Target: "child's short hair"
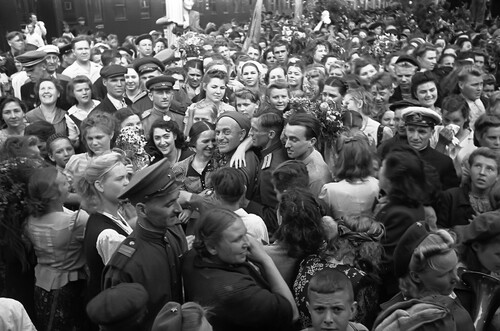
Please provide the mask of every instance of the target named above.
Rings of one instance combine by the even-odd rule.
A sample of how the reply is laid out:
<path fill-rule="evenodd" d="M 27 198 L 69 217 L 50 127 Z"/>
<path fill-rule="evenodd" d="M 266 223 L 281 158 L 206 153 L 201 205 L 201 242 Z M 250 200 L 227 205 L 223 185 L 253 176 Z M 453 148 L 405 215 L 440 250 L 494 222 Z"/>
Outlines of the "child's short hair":
<path fill-rule="evenodd" d="M 354 293 L 352 284 L 348 277 L 343 273 L 337 270 L 333 269 L 325 269 L 316 273 L 311 279 L 308 286 L 307 295 L 307 301 L 309 303 L 310 293 L 313 292 L 324 294 L 332 294 L 337 292 L 344 291 L 348 293 L 350 303 L 354 302 Z"/>

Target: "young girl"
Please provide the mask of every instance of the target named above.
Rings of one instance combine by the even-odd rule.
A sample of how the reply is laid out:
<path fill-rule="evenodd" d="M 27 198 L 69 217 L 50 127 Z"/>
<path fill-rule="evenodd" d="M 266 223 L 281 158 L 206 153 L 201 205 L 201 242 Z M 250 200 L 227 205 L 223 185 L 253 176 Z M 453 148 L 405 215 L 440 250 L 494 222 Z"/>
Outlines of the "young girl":
<path fill-rule="evenodd" d="M 77 148 L 81 146 L 80 139 L 80 130 L 79 128 L 82 122 L 87 116 L 100 102 L 100 101 L 92 99 L 92 83 L 88 77 L 81 75 L 74 77 L 68 84 L 67 89 L 67 96 L 68 100 L 73 106 L 67 111 L 66 120 L 68 131 L 68 136 L 72 144 Z M 80 153 L 84 151 L 83 149 L 79 149 Z"/>

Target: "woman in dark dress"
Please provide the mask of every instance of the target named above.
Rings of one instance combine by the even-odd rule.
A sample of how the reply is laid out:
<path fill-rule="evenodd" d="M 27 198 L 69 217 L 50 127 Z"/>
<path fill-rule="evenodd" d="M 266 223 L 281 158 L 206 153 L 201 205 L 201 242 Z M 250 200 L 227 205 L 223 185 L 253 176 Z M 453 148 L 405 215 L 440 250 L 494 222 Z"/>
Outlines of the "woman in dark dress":
<path fill-rule="evenodd" d="M 185 257 L 183 265 L 183 273 L 185 296 L 186 301 L 193 301 L 212 308 L 209 320 L 215 331 L 236 330 L 242 331 L 259 330 L 292 330 L 292 323 L 298 316 L 292 294 L 270 257 L 265 252 L 261 243 L 246 234 L 246 228 L 240 217 L 234 213 L 225 209 L 216 208 L 206 212 L 198 222 L 194 247 Z"/>
<path fill-rule="evenodd" d="M 383 283 L 381 295 L 382 302 L 389 299 L 398 292 L 398 283 L 393 274 L 393 258 L 394 250 L 400 238 L 410 226 L 418 221 L 425 221 L 425 213 L 423 203 L 426 197 L 426 176 L 424 170 L 424 164 L 416 152 L 409 148 L 397 147 L 388 154 L 383 161 L 379 173 L 379 185 L 386 195 L 380 199 L 374 211 L 375 219 L 385 226 L 385 234 L 382 238 L 381 242 L 384 248 L 381 266 L 381 272 Z"/>

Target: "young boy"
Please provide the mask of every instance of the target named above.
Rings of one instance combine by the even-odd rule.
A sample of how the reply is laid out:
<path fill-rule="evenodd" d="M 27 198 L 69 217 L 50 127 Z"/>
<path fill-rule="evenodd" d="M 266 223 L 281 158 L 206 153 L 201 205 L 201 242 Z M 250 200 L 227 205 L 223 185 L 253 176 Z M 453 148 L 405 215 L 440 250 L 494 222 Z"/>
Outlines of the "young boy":
<path fill-rule="evenodd" d="M 357 308 L 357 304 L 354 300 L 353 288 L 351 282 L 344 273 L 333 269 L 325 269 L 315 274 L 311 279 L 308 288 L 306 303 L 311 316 L 312 326 L 302 331 L 319 331 L 329 329 L 341 331 L 368 331 L 368 329 L 361 324 L 349 321 L 355 316 Z"/>

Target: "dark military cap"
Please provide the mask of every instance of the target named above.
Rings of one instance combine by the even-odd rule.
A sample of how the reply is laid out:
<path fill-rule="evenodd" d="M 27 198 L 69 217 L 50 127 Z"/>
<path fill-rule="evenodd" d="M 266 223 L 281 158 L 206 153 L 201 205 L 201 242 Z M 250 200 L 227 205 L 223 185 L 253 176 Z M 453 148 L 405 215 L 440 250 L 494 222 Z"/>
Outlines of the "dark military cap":
<path fill-rule="evenodd" d="M 139 171 L 134 174 L 129 183 L 123 190 L 118 198 L 123 199 L 129 199 L 134 204 L 144 201 L 156 195 L 164 195 L 167 193 L 171 192 L 179 186 L 168 159 L 165 158 L 158 162 Z"/>
<path fill-rule="evenodd" d="M 171 331 L 182 331 L 182 309 L 180 304 L 175 302 L 169 302 L 165 304 L 158 314 L 154 321 L 151 331 L 162 331 L 166 330 Z"/>
<path fill-rule="evenodd" d="M 417 107 L 408 107 L 402 111 L 402 118 L 406 125 L 412 125 L 426 127 L 433 127 L 441 123 L 441 116 L 434 111 L 428 108 L 419 106 Z"/>
<path fill-rule="evenodd" d="M 127 68 L 123 66 L 114 64 L 112 64 L 102 68 L 100 71 L 100 76 L 104 79 L 106 79 L 118 76 L 124 76 L 127 72 Z"/>
<path fill-rule="evenodd" d="M 48 54 L 42 51 L 28 51 L 16 57 L 17 60 L 25 67 L 31 67 L 44 61 L 46 56 Z"/>
<path fill-rule="evenodd" d="M 106 289 L 100 293 L 88 303 L 86 308 L 89 318 L 95 323 L 106 327 L 106 330 L 130 330 L 139 325 L 146 311 L 147 305 L 149 298 L 148 294 L 143 285 L 136 283 L 121 283 L 116 286 Z"/>
<path fill-rule="evenodd" d="M 420 66 L 418 62 L 413 56 L 407 55 L 400 55 L 396 61 L 395 64 L 402 63 L 402 62 L 406 62 L 411 63 L 411 64 L 420 68 Z"/>
<path fill-rule="evenodd" d="M 172 90 L 174 85 L 176 82 L 175 78 L 174 78 L 170 76 L 160 75 L 161 76 L 157 76 L 150 79 L 146 82 L 146 89 L 151 90 Z"/>
<path fill-rule="evenodd" d="M 133 62 L 133 66 L 136 71 L 140 75 L 149 72 L 157 70 L 161 72 L 163 72 L 165 68 L 162 62 L 159 60 L 153 57 L 146 57 L 138 59 L 137 59 Z"/>
<path fill-rule="evenodd" d="M 404 99 L 395 102 L 390 105 L 389 108 L 390 110 L 394 111 L 401 108 L 414 107 L 418 107 L 422 105 L 416 100 L 412 99 Z"/>
<path fill-rule="evenodd" d="M 148 39 L 151 41 L 153 41 L 152 36 L 149 34 L 143 34 L 139 36 L 135 39 L 135 44 L 138 45 L 139 45 L 140 41 Z"/>
<path fill-rule="evenodd" d="M 499 235 L 500 235 L 500 211 L 489 211 L 481 214 L 475 217 L 470 224 L 462 227 L 457 227 L 460 232 L 462 232 L 463 240 L 464 243 L 477 242 L 485 242 Z"/>
<path fill-rule="evenodd" d="M 408 272 L 409 265 L 414 251 L 420 244 L 430 233 L 427 223 L 418 222 L 413 224 L 408 228 L 399 241 L 395 249 L 394 254 L 394 268 L 395 276 L 399 278 L 405 276 Z"/>
<path fill-rule="evenodd" d="M 67 45 L 60 46 L 59 49 L 61 55 L 67 54 L 68 53 L 72 51 L 72 45 L 70 44 L 65 44 Z"/>

